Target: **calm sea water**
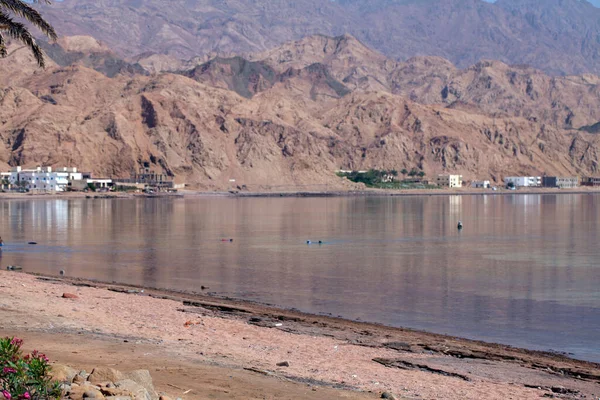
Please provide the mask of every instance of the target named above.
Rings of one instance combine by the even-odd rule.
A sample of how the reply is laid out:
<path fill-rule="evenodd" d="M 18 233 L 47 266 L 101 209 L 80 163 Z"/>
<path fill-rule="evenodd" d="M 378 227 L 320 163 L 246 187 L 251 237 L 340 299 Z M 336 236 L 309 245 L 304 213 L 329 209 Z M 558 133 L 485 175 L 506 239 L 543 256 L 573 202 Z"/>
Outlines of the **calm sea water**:
<path fill-rule="evenodd" d="M 600 195 L 510 195 L 506 196 L 433 196 L 390 198 L 264 198 L 242 199 L 220 198 L 87 200 L 0 200 L 0 233 L 6 244 L 0 256 L 0 266 L 21 265 L 25 270 L 57 275 L 64 268 L 66 275 L 181 290 L 200 291 L 200 285 L 208 286 L 212 292 L 311 312 L 419 329 L 535 349 L 567 352 L 578 358 L 600 361 Z M 465 227 L 461 233 L 455 228 L 461 219 Z M 306 241 L 323 241 L 324 245 L 306 245 Z M 29 240 L 38 242 L 37 246 L 26 245 Z"/>

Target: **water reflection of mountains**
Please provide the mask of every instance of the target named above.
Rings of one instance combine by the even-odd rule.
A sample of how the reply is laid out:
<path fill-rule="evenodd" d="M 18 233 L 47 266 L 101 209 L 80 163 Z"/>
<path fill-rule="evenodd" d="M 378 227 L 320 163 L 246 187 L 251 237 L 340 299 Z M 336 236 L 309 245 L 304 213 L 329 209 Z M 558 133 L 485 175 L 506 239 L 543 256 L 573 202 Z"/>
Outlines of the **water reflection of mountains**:
<path fill-rule="evenodd" d="M 593 195 L 512 195 L 498 196 L 454 196 L 335 198 L 172 199 L 7 201 L 0 204 L 0 233 L 7 244 L 1 263 L 24 266 L 26 270 L 54 274 L 64 268 L 68 275 L 180 290 L 199 291 L 202 284 L 217 292 L 317 313 L 325 312 L 352 318 L 418 328 L 534 348 L 551 348 L 600 361 L 600 354 L 591 333 L 600 327 L 600 276 L 593 260 L 598 258 L 598 197 Z M 34 250 L 22 244 L 34 239 L 40 244 Z M 321 246 L 306 246 L 308 240 L 326 242 Z M 461 233 L 455 228 L 459 219 L 465 224 Z M 222 238 L 235 238 L 234 242 L 222 242 Z"/>

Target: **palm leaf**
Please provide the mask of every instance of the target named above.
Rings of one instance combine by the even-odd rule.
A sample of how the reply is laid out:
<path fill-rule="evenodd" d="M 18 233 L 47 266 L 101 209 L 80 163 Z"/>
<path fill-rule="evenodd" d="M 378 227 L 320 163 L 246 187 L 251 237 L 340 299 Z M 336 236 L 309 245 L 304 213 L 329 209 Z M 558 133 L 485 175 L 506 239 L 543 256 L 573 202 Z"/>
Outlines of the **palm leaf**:
<path fill-rule="evenodd" d="M 5 57 L 7 56 L 7 52 L 5 40 L 1 33 L 0 34 L 0 57 Z"/>
<path fill-rule="evenodd" d="M 40 67 L 45 67 L 44 55 L 41 49 L 38 45 L 33 37 L 27 29 L 24 24 L 15 21 L 0 10 L 0 29 L 6 32 L 9 36 L 22 42 L 30 48 L 37 62 Z"/>
<path fill-rule="evenodd" d="M 22 18 L 28 21 L 41 30 L 48 37 L 53 40 L 57 39 L 56 33 L 51 25 L 45 21 L 39 12 L 22 1 L 20 0 L 0 0 L 0 8 L 3 8 L 17 16 Z M 35 3 L 39 3 L 39 0 L 34 0 Z M 48 3 L 50 2 L 46 0 L 42 2 Z"/>

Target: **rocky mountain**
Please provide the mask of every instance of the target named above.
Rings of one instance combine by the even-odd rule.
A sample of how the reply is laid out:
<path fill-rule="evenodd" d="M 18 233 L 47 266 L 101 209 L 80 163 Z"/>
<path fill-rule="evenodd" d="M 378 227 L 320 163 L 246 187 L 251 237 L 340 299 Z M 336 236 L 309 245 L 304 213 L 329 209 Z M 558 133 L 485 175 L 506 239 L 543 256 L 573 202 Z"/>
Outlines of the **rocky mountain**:
<path fill-rule="evenodd" d="M 600 139 L 596 133 L 600 117 L 600 78 L 593 75 L 553 77 L 533 68 L 507 65 L 498 61 L 482 61 L 462 70 L 440 57 L 416 57 L 403 62 L 388 59 L 349 35 L 330 37 L 316 35 L 250 56 L 218 57 L 208 61 L 198 60 L 175 72 L 139 73 L 134 70 L 102 71 L 103 63 L 89 65 L 92 54 L 112 54 L 104 45 L 88 38 L 62 38 L 52 56 L 58 58 L 45 70 L 38 70 L 26 49 L 11 44 L 9 57 L 0 62 L 0 165 L 76 165 L 99 175 L 126 176 L 143 162 L 203 189 L 228 189 L 230 178 L 252 190 L 280 190 L 286 188 L 349 187 L 335 175 L 335 169 L 422 169 L 429 177 L 444 171 L 464 174 L 465 179 L 491 179 L 499 182 L 506 174 L 597 174 Z M 77 54 L 74 64 L 63 67 L 65 54 Z"/>
<path fill-rule="evenodd" d="M 173 65 L 174 61 L 162 56 L 167 55 L 179 59 L 220 55 L 226 57 L 266 51 L 276 46 L 314 34 L 333 36 L 348 33 L 394 60 L 405 61 L 416 56 L 439 56 L 447 59 L 460 68 L 466 68 L 484 59 L 499 60 L 508 64 L 527 64 L 553 75 L 600 73 L 600 10 L 584 0 L 499 0 L 494 4 L 478 0 L 269 0 L 171 0 L 167 6 L 160 0 L 63 0 L 41 9 L 62 35 L 89 35 L 101 40 L 123 57 L 133 57 L 143 53 L 150 65 Z"/>

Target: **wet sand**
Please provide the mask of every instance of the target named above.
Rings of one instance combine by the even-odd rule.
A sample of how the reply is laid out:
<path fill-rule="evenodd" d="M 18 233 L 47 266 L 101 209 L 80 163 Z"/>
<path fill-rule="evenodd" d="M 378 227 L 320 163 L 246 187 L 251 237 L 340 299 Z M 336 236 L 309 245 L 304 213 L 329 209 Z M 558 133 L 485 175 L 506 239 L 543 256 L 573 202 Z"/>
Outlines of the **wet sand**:
<path fill-rule="evenodd" d="M 600 365 L 571 359 L 558 355 L 524 350 L 439 335 L 277 309 L 257 304 L 211 297 L 102 284 L 87 281 L 38 277 L 21 273 L 0 271 L 0 335 L 17 335 L 27 339 L 28 346 L 38 347 L 59 362 L 82 368 L 105 365 L 125 370 L 139 368 L 150 369 L 159 390 L 186 399 L 223 398 L 301 398 L 314 399 L 337 398 L 366 399 L 380 397 L 383 391 L 393 392 L 400 399 L 536 399 L 547 397 L 575 399 L 600 397 Z M 63 292 L 77 294 L 77 299 L 62 299 Z M 289 366 L 276 366 L 287 361 Z M 193 390 L 183 397 L 183 391 Z"/>

